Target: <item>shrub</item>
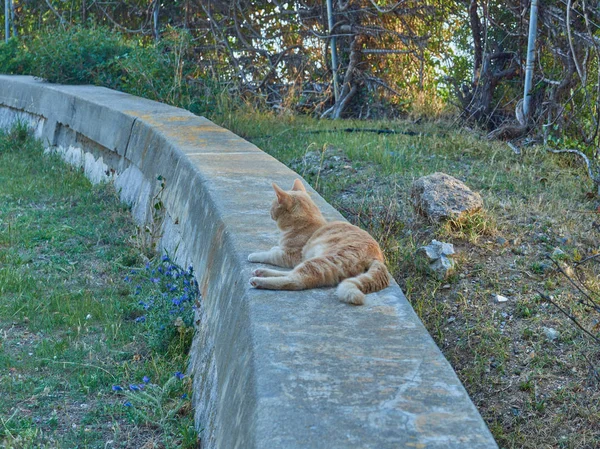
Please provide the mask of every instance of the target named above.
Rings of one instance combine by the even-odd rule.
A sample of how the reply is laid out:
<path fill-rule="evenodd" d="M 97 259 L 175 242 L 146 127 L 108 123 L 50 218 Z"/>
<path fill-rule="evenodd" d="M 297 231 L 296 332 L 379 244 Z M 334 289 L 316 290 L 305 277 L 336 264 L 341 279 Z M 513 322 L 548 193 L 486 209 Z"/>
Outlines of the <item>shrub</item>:
<path fill-rule="evenodd" d="M 102 27 L 83 28 L 79 25 L 65 30 L 50 30 L 40 34 L 30 42 L 29 49 L 31 65 L 33 74 L 50 82 L 70 84 L 104 84 L 114 72 L 113 67 L 116 58 L 126 53 L 129 47 L 118 33 Z"/>
<path fill-rule="evenodd" d="M 31 57 L 23 43 L 15 38 L 11 38 L 8 42 L 0 42 L 0 73 L 11 74 L 31 74 Z"/>
<path fill-rule="evenodd" d="M 169 28 L 164 33 L 160 41 L 147 45 L 140 43 L 132 47 L 130 51 L 116 58 L 116 64 L 121 73 L 117 83 L 114 87 L 125 92 L 184 108 L 193 109 L 194 103 L 203 96 L 202 87 L 205 84 L 194 60 L 194 52 L 191 36 L 188 31 Z"/>

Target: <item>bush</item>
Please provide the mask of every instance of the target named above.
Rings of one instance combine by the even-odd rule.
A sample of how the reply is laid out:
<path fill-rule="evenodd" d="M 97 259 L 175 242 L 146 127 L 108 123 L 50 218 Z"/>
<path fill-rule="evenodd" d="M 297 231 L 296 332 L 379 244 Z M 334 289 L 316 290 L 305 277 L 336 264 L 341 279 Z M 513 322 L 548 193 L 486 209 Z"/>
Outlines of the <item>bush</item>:
<path fill-rule="evenodd" d="M 232 101 L 227 92 L 222 89 L 219 81 L 208 76 L 199 69 L 192 39 L 189 31 L 167 28 L 159 42 L 124 37 L 117 32 L 105 27 L 95 26 L 88 28 L 74 26 L 67 29 L 53 29 L 40 32 L 34 39 L 10 40 L 8 44 L 0 43 L 0 73 L 29 74 L 55 83 L 70 84 L 92 84 L 107 87 L 190 110 L 195 113 L 208 114 L 230 107 Z"/>
<path fill-rule="evenodd" d="M 30 60 L 31 56 L 23 44 L 15 38 L 11 38 L 8 42 L 0 41 L 0 73 L 11 74 L 31 74 L 31 62 Z"/>
<path fill-rule="evenodd" d="M 187 109 L 193 109 L 194 104 L 202 95 L 201 88 L 204 84 L 201 76 L 194 61 L 194 52 L 191 36 L 188 31 L 169 28 L 163 34 L 161 40 L 150 45 L 136 45 L 127 53 L 117 58 L 116 62 L 121 75 L 115 87 L 122 91 Z"/>
<path fill-rule="evenodd" d="M 40 34 L 30 42 L 28 50 L 30 54 L 30 61 L 33 74 L 50 82 L 69 84 L 105 84 L 110 75 L 114 73 L 113 67 L 116 57 L 123 55 L 128 51 L 129 47 L 118 33 L 103 27 L 84 28 L 79 25 L 65 30 L 50 30 Z"/>

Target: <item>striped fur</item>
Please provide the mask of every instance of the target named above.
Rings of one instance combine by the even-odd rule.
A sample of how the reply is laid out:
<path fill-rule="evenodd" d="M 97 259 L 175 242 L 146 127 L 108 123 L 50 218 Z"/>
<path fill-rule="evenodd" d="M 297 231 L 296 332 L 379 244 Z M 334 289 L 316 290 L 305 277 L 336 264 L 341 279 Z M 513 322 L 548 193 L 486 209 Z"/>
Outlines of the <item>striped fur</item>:
<path fill-rule="evenodd" d="M 290 191 L 285 191 L 273 184 L 276 196 L 271 209 L 271 216 L 276 222 L 281 234 L 279 245 L 266 252 L 251 253 L 247 259 L 251 262 L 265 263 L 294 269 L 288 272 L 261 268 L 255 270 L 249 284 L 257 288 L 279 290 L 301 290 L 311 288 L 337 286 L 337 295 L 342 302 L 357 305 L 364 304 L 365 294 L 378 291 L 388 286 L 391 278 L 385 265 L 382 252 L 376 241 L 366 232 L 348 223 L 336 221 L 327 223 L 319 210 L 307 193 L 299 178 Z"/>

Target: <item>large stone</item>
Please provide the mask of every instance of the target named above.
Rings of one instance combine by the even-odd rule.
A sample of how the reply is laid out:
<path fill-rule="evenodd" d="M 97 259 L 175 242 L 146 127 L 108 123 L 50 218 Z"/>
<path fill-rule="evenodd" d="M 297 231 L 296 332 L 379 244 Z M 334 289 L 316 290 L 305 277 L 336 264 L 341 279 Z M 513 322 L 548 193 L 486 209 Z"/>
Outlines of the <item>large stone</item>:
<path fill-rule="evenodd" d="M 411 189 L 411 201 L 417 212 L 426 217 L 431 221 L 435 223 L 450 219 L 459 219 L 465 214 L 477 211 L 483 207 L 483 200 L 479 194 L 470 190 L 462 181 L 444 173 L 438 172 L 420 178 L 415 181 Z"/>

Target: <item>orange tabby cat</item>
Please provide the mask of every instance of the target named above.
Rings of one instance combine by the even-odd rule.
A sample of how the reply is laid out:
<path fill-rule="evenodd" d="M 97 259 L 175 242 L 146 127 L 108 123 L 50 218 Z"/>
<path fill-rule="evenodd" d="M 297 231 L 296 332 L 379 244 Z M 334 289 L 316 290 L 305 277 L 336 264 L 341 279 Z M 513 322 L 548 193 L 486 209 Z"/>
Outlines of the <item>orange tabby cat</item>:
<path fill-rule="evenodd" d="M 270 264 L 294 269 L 288 272 L 259 268 L 254 271 L 249 283 L 256 288 L 279 290 L 297 290 L 338 285 L 337 295 L 341 301 L 356 305 L 364 304 L 365 294 L 381 290 L 389 285 L 390 275 L 385 265 L 382 252 L 376 241 L 366 232 L 348 223 L 337 221 L 327 223 L 318 208 L 308 195 L 301 181 L 297 178 L 291 191 L 285 191 L 273 183 L 273 187 L 277 196 L 271 208 L 271 216 L 276 222 L 281 234 L 279 245 L 266 252 L 251 253 L 248 257 L 248 261 Z"/>

